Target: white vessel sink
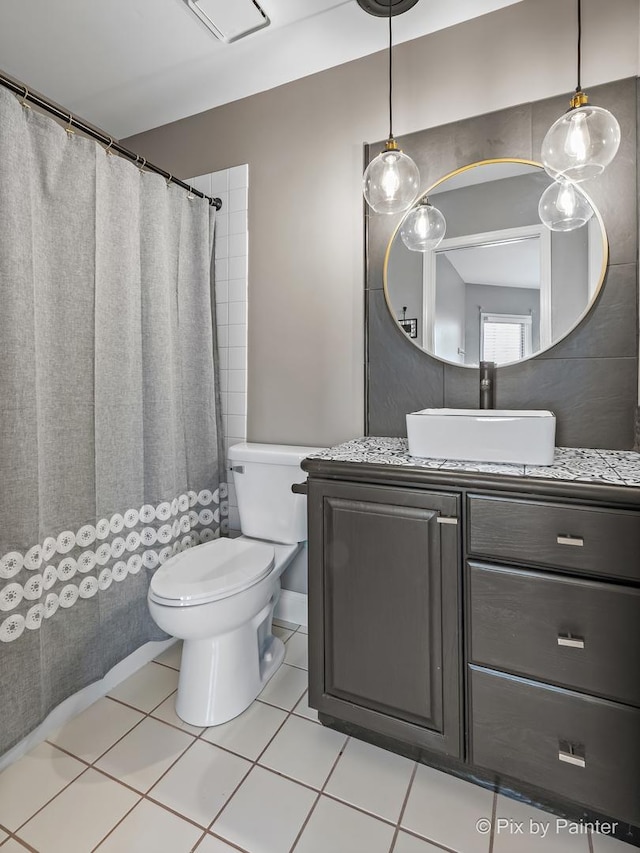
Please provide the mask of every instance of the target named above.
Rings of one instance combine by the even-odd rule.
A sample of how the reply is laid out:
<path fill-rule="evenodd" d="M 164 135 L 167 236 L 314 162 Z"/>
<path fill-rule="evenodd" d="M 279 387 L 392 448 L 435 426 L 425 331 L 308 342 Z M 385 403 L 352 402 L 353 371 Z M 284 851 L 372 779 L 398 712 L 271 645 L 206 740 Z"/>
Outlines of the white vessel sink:
<path fill-rule="evenodd" d="M 555 442 L 555 415 L 549 411 L 484 410 L 439 408 L 423 410 L 406 415 L 409 454 L 416 457 L 427 458 L 536 465 L 549 465 L 553 463 Z"/>

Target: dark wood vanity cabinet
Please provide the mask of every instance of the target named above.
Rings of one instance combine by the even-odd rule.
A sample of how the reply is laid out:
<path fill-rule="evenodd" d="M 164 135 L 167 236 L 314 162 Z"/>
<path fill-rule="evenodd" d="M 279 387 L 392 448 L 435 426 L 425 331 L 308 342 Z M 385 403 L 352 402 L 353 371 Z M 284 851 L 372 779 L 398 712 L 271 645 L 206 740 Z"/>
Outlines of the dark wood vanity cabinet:
<path fill-rule="evenodd" d="M 462 750 L 459 587 L 460 557 L 458 531 L 459 495 L 315 480 L 309 482 L 309 585 L 310 704 L 323 713 L 438 752 L 460 757 Z"/>
<path fill-rule="evenodd" d="M 309 648 L 310 704 L 320 712 L 322 721 L 354 732 L 455 773 L 519 796 L 573 818 L 610 818 L 634 827 L 636 844 L 640 842 L 640 604 L 640 490 L 597 486 L 574 489 L 571 483 L 536 484 L 528 494 L 527 483 L 480 477 L 431 472 L 401 471 L 325 462 L 309 464 Z"/>

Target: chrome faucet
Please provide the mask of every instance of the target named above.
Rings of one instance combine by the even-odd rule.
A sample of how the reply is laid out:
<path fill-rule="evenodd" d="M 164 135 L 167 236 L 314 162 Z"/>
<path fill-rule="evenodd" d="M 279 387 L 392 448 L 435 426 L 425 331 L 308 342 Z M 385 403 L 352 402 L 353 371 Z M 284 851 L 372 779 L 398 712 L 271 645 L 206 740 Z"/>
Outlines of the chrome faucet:
<path fill-rule="evenodd" d="M 496 363 L 488 361 L 480 361 L 480 368 L 479 399 L 479 409 L 491 409 L 495 408 L 495 379 Z"/>

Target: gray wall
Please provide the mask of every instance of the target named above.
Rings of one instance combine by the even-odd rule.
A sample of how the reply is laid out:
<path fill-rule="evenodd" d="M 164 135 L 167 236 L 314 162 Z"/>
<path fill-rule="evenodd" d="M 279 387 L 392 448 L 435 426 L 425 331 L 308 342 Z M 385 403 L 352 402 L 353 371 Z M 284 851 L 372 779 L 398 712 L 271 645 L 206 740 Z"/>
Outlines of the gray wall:
<path fill-rule="evenodd" d="M 443 213 L 447 222 L 446 238 L 518 227 L 534 224 L 539 225 L 538 200 L 551 181 L 544 171 L 464 187 L 430 196 L 432 201 Z"/>
<path fill-rule="evenodd" d="M 539 312 L 540 290 L 525 288 L 499 287 L 487 285 L 470 284 L 466 286 L 465 312 L 466 318 L 466 364 L 478 363 L 480 348 L 480 310 L 490 313 L 514 314 L 525 315 L 531 313 L 532 317 L 532 349 L 534 353 L 539 347 Z"/>
<path fill-rule="evenodd" d="M 436 256 L 436 279 L 435 314 L 438 319 L 434 331 L 434 351 L 447 360 L 464 363 L 467 358 L 457 350 L 466 350 L 466 323 L 463 319 L 466 314 L 466 284 L 444 253 Z"/>
<path fill-rule="evenodd" d="M 423 342 L 423 254 L 406 249 L 398 234 L 391 248 L 389 262 L 390 274 L 393 279 L 393 286 L 388 291 L 393 313 L 399 320 L 402 316 L 402 307 L 407 306 L 406 317 L 417 319 L 417 336 L 416 341 Z"/>
<path fill-rule="evenodd" d="M 250 440 L 325 445 L 363 433 L 363 337 L 362 141 L 381 138 L 386 128 L 386 54 L 382 52 L 128 139 L 126 145 L 180 177 L 203 174 L 247 162 L 250 168 L 248 433 Z M 568 94 L 575 85 L 575 35 L 575 3 L 556 0 L 525 0 L 513 6 L 399 46 L 394 54 L 394 126 L 399 135 L 520 104 L 524 98 L 534 100 L 562 94 L 538 120 L 549 124 L 566 109 Z M 584 0 L 584 83 L 588 86 L 638 73 L 638 0 L 615 0 L 615 12 L 600 0 Z M 452 162 L 470 162 L 495 152 L 511 155 L 524 148 L 533 154 L 530 126 L 528 145 L 520 145 L 522 124 L 515 133 L 480 119 L 473 138 L 451 136 L 421 163 L 424 187 L 448 171 Z M 537 156 L 542 127 L 534 129 Z M 381 20 L 380 47 L 385 43 L 384 24 Z M 439 140 L 449 131 L 440 127 Z M 634 228 L 632 215 L 626 229 Z"/>
<path fill-rule="evenodd" d="M 598 302 L 582 324 L 563 341 L 530 361 L 497 370 L 497 407 L 551 409 L 557 414 L 557 443 L 566 446 L 633 448 L 637 385 L 638 347 L 636 168 L 637 81 L 636 77 L 590 89 L 591 102 L 606 105 L 617 117 L 623 130 L 620 151 L 611 166 L 587 187 L 604 218 L 610 245 L 610 264 Z M 382 263 L 392 224 L 372 215 L 369 220 L 367 303 L 368 345 L 368 432 L 374 435 L 406 435 L 404 413 L 427 407 L 476 407 L 478 398 L 478 371 L 442 364 L 406 343 L 385 308 L 381 285 Z M 424 170 L 436 162 L 441 175 L 476 160 L 510 156 L 532 159 L 552 121 L 563 112 L 563 99 L 552 98 L 417 133 L 399 141 Z"/>

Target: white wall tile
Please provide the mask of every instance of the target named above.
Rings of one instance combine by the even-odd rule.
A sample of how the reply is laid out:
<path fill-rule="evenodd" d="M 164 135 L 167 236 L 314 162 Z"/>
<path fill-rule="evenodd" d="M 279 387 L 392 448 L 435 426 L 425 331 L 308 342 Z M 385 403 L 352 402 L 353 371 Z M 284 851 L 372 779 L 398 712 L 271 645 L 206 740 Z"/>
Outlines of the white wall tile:
<path fill-rule="evenodd" d="M 215 237 L 215 246 L 216 258 L 219 259 L 228 258 L 230 247 L 229 238 L 225 236 L 217 235 Z M 233 239 L 235 240 L 242 235 L 234 235 Z"/>
<path fill-rule="evenodd" d="M 229 192 L 229 212 L 232 213 L 240 211 L 246 211 L 248 208 L 248 190 L 246 186 L 241 188 L 231 189 Z"/>
<path fill-rule="evenodd" d="M 230 325 L 234 325 L 241 324 L 246 325 L 247 321 L 247 301 L 236 301 L 228 303 L 227 307 L 228 309 L 228 321 Z"/>
<path fill-rule="evenodd" d="M 242 393 L 227 393 L 227 410 L 229 415 L 242 415 L 246 416 L 246 394 Z"/>
<path fill-rule="evenodd" d="M 229 304 L 226 302 L 221 302 L 217 307 L 216 317 L 216 321 L 217 325 L 224 326 L 229 326 Z"/>
<path fill-rule="evenodd" d="M 247 212 L 245 209 L 240 211 L 229 211 L 228 234 L 235 234 L 247 232 L 248 228 L 247 224 L 248 220 Z"/>
<path fill-rule="evenodd" d="M 248 290 L 246 277 L 239 279 L 231 279 L 228 283 L 228 293 L 230 302 L 234 302 L 247 301 Z"/>
<path fill-rule="evenodd" d="M 230 415 L 228 417 L 228 430 L 230 435 L 240 436 L 242 441 L 246 440 L 246 416 Z"/>
<path fill-rule="evenodd" d="M 228 259 L 227 272 L 224 278 L 233 279 L 241 279 L 246 278 L 248 269 L 247 255 L 233 257 Z"/>
<path fill-rule="evenodd" d="M 228 378 L 228 385 L 226 389 L 223 389 L 231 392 L 240 393 L 244 392 L 246 388 L 246 371 L 242 370 L 231 370 L 226 371 Z"/>
<path fill-rule="evenodd" d="M 248 186 L 248 164 L 237 166 L 228 170 L 229 182 L 229 189 L 243 188 Z"/>
<path fill-rule="evenodd" d="M 217 330 L 218 334 L 218 347 L 228 347 L 229 333 L 230 326 L 226 325 L 219 325 Z"/>
<path fill-rule="evenodd" d="M 226 455 L 228 447 L 246 439 L 247 387 L 246 359 L 247 335 L 248 206 L 248 166 L 244 164 L 188 181 L 198 190 L 222 199 L 222 207 L 216 217 L 215 242 L 215 293 L 223 435 Z M 231 530 L 239 528 L 235 490 L 232 495 L 234 512 L 229 514 L 229 526 Z"/>
<path fill-rule="evenodd" d="M 186 183 L 193 187 L 195 189 L 207 195 L 211 195 L 211 176 L 208 174 L 186 180 Z"/>
<path fill-rule="evenodd" d="M 230 347 L 229 350 L 228 369 L 233 370 L 246 370 L 247 364 L 247 352 L 246 347 Z"/>
<path fill-rule="evenodd" d="M 211 193 L 219 197 L 220 193 L 226 193 L 229 188 L 229 174 L 231 170 L 228 169 L 217 172 L 211 174 Z"/>
<path fill-rule="evenodd" d="M 227 258 L 215 259 L 214 269 L 215 283 L 229 279 L 229 262 Z M 234 274 L 234 278 L 239 277 Z"/>
<path fill-rule="evenodd" d="M 247 338 L 247 329 L 246 324 L 228 325 L 228 347 L 241 347 L 246 344 Z"/>
<path fill-rule="evenodd" d="M 229 208 L 229 193 L 230 192 L 226 191 L 215 192 L 215 196 L 221 200 L 222 204 L 221 211 L 225 211 L 229 214 L 231 212 Z"/>
<path fill-rule="evenodd" d="M 220 210 L 216 215 L 215 233 L 216 237 L 223 237 L 229 235 L 229 216 L 228 212 L 222 213 Z"/>
<path fill-rule="evenodd" d="M 227 281 L 220 281 L 215 283 L 215 296 L 216 304 L 229 302 L 228 301 L 229 286 Z M 220 325 L 218 321 L 217 320 L 217 325 Z"/>
<path fill-rule="evenodd" d="M 228 253 L 230 257 L 246 256 L 248 251 L 248 236 L 246 232 L 242 233 L 234 234 L 228 237 Z"/>

